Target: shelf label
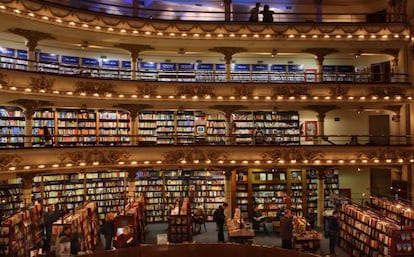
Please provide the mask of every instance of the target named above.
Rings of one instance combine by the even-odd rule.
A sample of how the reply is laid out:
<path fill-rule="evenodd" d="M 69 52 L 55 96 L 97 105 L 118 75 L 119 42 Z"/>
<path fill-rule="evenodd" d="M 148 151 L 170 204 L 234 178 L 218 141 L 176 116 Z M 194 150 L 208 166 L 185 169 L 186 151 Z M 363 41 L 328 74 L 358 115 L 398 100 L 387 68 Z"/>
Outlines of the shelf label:
<path fill-rule="evenodd" d="M 157 68 L 157 63 L 155 62 L 141 62 L 140 65 L 140 69 L 156 70 Z"/>
<path fill-rule="evenodd" d="M 2 56 L 14 57 L 15 55 L 15 49 L 12 48 L 0 47 L 0 52 Z"/>
<path fill-rule="evenodd" d="M 337 71 L 340 72 L 354 72 L 354 66 L 350 65 L 339 65 L 341 66 L 337 66 Z"/>
<path fill-rule="evenodd" d="M 47 53 L 40 53 L 39 57 L 40 59 L 40 61 L 52 62 L 56 62 L 60 61 L 57 59 L 59 59 L 59 55 Z"/>
<path fill-rule="evenodd" d="M 233 68 L 234 71 L 250 71 L 250 64 L 235 64 Z"/>
<path fill-rule="evenodd" d="M 252 71 L 266 71 L 267 73 L 268 69 L 268 64 L 252 64 Z"/>
<path fill-rule="evenodd" d="M 21 49 L 17 50 L 17 58 L 23 59 L 27 59 L 28 55 L 28 52 L 25 50 L 19 50 Z"/>
<path fill-rule="evenodd" d="M 332 65 L 324 65 L 323 68 L 323 72 L 335 72 L 336 70 L 336 66 Z"/>
<path fill-rule="evenodd" d="M 79 65 L 80 63 L 80 59 L 79 57 L 71 56 L 65 56 L 63 55 L 61 60 L 62 64 L 70 64 Z"/>
<path fill-rule="evenodd" d="M 178 70 L 181 71 L 191 71 L 195 70 L 195 65 L 191 63 L 179 63 L 178 66 Z"/>
<path fill-rule="evenodd" d="M 197 65 L 197 70 L 209 71 L 213 71 L 213 69 L 214 65 L 212 64 L 205 64 L 201 63 Z"/>
<path fill-rule="evenodd" d="M 119 60 L 111 60 L 103 59 L 102 62 L 102 66 L 105 67 L 110 67 L 114 68 L 112 67 L 118 68 L 119 66 Z"/>
<path fill-rule="evenodd" d="M 160 63 L 160 70 L 167 71 L 165 70 L 175 71 L 177 67 L 178 66 L 174 63 Z"/>
<path fill-rule="evenodd" d="M 82 60 L 82 65 L 87 66 L 99 66 L 99 60 L 97 59 L 91 58 L 87 58 L 83 57 Z"/>
<path fill-rule="evenodd" d="M 121 62 L 121 67 L 124 68 L 129 68 L 130 70 L 131 66 L 131 61 L 125 61 L 125 60 Z"/>
<path fill-rule="evenodd" d="M 288 72 L 303 72 L 304 70 L 304 65 L 300 64 L 302 65 L 288 65 Z"/>
<path fill-rule="evenodd" d="M 286 65 L 280 64 L 272 64 L 270 68 L 272 70 L 270 71 L 281 72 L 286 72 L 287 70 Z"/>
<path fill-rule="evenodd" d="M 223 71 L 226 70 L 226 65 L 224 64 L 215 64 L 215 70 L 219 71 Z"/>

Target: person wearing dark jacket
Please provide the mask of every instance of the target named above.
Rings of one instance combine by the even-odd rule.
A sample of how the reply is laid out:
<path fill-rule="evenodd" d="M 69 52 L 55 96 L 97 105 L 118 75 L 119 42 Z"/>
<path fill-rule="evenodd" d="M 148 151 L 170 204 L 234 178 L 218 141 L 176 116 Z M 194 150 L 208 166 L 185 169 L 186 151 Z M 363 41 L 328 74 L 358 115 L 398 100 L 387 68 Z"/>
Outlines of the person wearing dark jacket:
<path fill-rule="evenodd" d="M 70 249 L 71 255 L 78 255 L 78 254 L 81 250 L 80 242 L 79 233 L 75 231 L 76 232 L 72 233 L 71 240 L 71 246 L 70 244 L 71 250 Z"/>
<path fill-rule="evenodd" d="M 114 234 L 114 216 L 111 212 L 107 214 L 101 228 L 101 235 L 102 233 L 105 239 L 105 244 L 104 248 L 105 250 L 109 250 L 111 249 L 112 241 Z"/>
<path fill-rule="evenodd" d="M 54 209 L 53 205 L 49 205 L 48 208 L 47 212 L 44 215 L 45 236 L 45 239 L 43 247 L 43 251 L 45 252 L 49 252 L 50 248 L 51 239 L 52 233 L 52 226 L 54 222 L 56 222 L 59 218 L 59 214 L 58 210 L 54 210 Z"/>
<path fill-rule="evenodd" d="M 281 231 L 280 233 L 282 240 L 282 248 L 289 249 L 293 248 L 292 247 L 293 233 L 293 218 L 290 210 L 287 210 L 286 209 L 285 214 L 281 219 L 280 227 Z"/>
<path fill-rule="evenodd" d="M 331 256 L 334 256 L 335 254 L 335 250 L 338 239 L 340 227 L 339 220 L 339 215 L 338 211 L 334 211 L 332 216 L 329 219 L 328 227 L 329 247 Z"/>
<path fill-rule="evenodd" d="M 221 204 L 218 209 L 216 209 L 213 215 L 215 221 L 218 229 L 218 242 L 225 242 L 224 237 L 224 226 L 226 218 L 224 211 L 228 206 L 228 204 L 226 203 Z"/>

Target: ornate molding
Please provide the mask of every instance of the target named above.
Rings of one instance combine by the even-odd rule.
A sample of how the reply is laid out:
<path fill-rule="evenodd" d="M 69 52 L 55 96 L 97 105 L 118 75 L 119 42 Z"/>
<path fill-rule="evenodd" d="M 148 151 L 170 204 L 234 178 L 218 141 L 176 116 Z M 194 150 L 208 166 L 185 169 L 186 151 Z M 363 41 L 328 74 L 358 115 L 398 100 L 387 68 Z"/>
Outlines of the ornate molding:
<path fill-rule="evenodd" d="M 275 86 L 273 89 L 273 96 L 295 97 L 308 96 L 310 96 L 309 90 L 310 91 L 309 87 L 300 85 L 284 85 L 282 86 Z"/>
<path fill-rule="evenodd" d="M 27 99 L 19 99 L 11 101 L 9 103 L 15 104 L 19 106 L 23 107 L 25 116 L 27 119 L 31 119 L 33 117 L 34 113 L 39 107 L 48 106 L 53 106 L 54 104 L 48 101 L 43 101 Z"/>
<path fill-rule="evenodd" d="M 19 165 L 23 160 L 23 159 L 20 155 L 14 154 L 0 154 L 0 169 L 1 171 L 5 171 L 9 168 L 13 166 Z"/>
<path fill-rule="evenodd" d="M 270 151 L 264 152 L 261 158 L 265 161 L 272 160 L 270 161 L 276 162 L 292 160 L 294 160 L 298 162 L 301 162 L 306 160 L 310 162 L 323 159 L 325 155 L 325 153 L 321 151 L 317 150 L 309 150 L 301 148 L 297 148 L 296 147 L 292 148 L 287 148 Z"/>
<path fill-rule="evenodd" d="M 149 45 L 135 44 L 128 44 L 123 43 L 114 45 L 116 47 L 129 51 L 133 60 L 136 60 L 138 57 L 140 52 L 150 50 L 154 50 L 154 48 Z"/>
<path fill-rule="evenodd" d="M 201 150 L 198 148 L 192 148 L 187 150 L 176 150 L 164 152 L 162 155 L 166 164 L 182 164 L 188 162 L 207 161 L 209 160 L 213 162 L 217 162 L 219 160 L 226 160 L 228 157 L 228 153 L 224 151 L 206 150 Z"/>
<path fill-rule="evenodd" d="M 88 151 L 77 151 L 65 153 L 57 157 L 61 163 L 66 163 L 79 164 L 83 162 L 88 163 L 99 163 L 100 165 L 105 164 L 114 164 L 120 161 L 128 161 L 131 155 L 127 151 L 107 150 L 103 151 L 96 149 Z"/>
<path fill-rule="evenodd" d="M 19 28 L 12 28 L 7 31 L 19 35 L 27 39 L 26 45 L 30 51 L 34 51 L 37 45 L 40 40 L 49 39 L 55 39 L 50 33 L 46 33 L 37 31 Z"/>
<path fill-rule="evenodd" d="M 144 104 L 117 104 L 119 105 L 114 105 L 115 108 L 120 108 L 126 110 L 130 112 L 131 118 L 133 120 L 135 120 L 138 115 L 138 113 L 142 110 L 152 108 L 152 105 Z"/>
<path fill-rule="evenodd" d="M 414 150 L 403 150 L 387 148 L 378 148 L 376 149 L 369 150 L 363 151 L 361 151 L 356 154 L 357 158 L 361 160 L 367 160 L 371 162 L 377 160 L 395 160 L 393 161 L 400 159 L 406 162 L 409 161 L 414 160 Z"/>
<path fill-rule="evenodd" d="M 0 74 L 0 85 L 4 86 L 8 86 L 9 84 L 9 80 L 7 74 L 1 73 Z"/>
<path fill-rule="evenodd" d="M 43 75 L 39 77 L 30 77 L 31 83 L 30 81 L 30 86 L 35 90 L 40 92 L 41 91 L 46 92 L 44 91 L 49 91 L 52 89 L 55 82 L 55 79 L 50 77 L 47 77 Z"/>
<path fill-rule="evenodd" d="M 146 83 L 142 85 L 138 84 L 136 87 L 136 93 L 142 97 L 150 96 L 154 96 L 157 94 L 157 90 L 158 86 L 159 85 Z"/>
<path fill-rule="evenodd" d="M 330 87 L 329 91 L 329 95 L 333 98 L 343 97 L 343 98 L 348 96 L 348 93 L 350 89 L 350 87 L 348 86 L 345 87 L 341 85 L 336 85 L 338 86 L 334 86 Z"/>
<path fill-rule="evenodd" d="M 79 94 L 80 93 L 84 93 L 92 95 L 95 94 L 103 95 L 108 94 L 116 94 L 116 91 L 114 90 L 115 86 L 114 84 L 106 82 L 102 82 L 89 80 L 87 81 L 80 81 L 76 82 L 74 92 Z"/>
<path fill-rule="evenodd" d="M 387 97 L 385 96 L 392 97 L 399 96 L 403 97 L 406 96 L 406 89 L 401 87 L 393 86 L 380 86 L 376 87 L 370 87 L 369 90 L 369 94 L 370 96 Z"/>
<path fill-rule="evenodd" d="M 239 97 L 251 97 L 255 88 L 255 86 L 250 85 L 246 85 L 240 84 L 242 85 L 238 85 L 234 86 L 234 94 Z"/>
<path fill-rule="evenodd" d="M 233 55 L 241 52 L 245 52 L 249 51 L 245 48 L 239 47 L 215 47 L 208 49 L 209 51 L 218 52 L 224 55 L 225 57 L 226 63 L 228 64 L 231 62 L 232 58 Z"/>
<path fill-rule="evenodd" d="M 189 85 L 180 85 L 177 90 L 177 96 L 195 96 L 199 97 L 210 96 L 210 97 L 215 96 L 214 90 L 213 89 L 210 85 L 202 84 L 191 84 Z"/>

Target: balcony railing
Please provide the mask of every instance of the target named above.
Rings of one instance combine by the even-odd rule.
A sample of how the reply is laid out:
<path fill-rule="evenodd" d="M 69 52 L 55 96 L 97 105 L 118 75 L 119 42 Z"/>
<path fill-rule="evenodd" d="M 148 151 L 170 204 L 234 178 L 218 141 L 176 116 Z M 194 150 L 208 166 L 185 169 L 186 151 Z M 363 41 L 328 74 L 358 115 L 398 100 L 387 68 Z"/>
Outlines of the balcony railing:
<path fill-rule="evenodd" d="M 55 135 L 52 140 L 45 142 L 40 135 L 1 135 L 0 148 L 55 147 L 94 146 L 142 146 L 146 147 L 163 146 L 242 146 L 248 145 L 253 146 L 273 147 L 278 146 L 311 146 L 315 145 L 322 146 L 377 146 L 411 146 L 411 135 L 338 135 L 310 136 L 297 135 L 293 136 L 289 135 L 265 135 L 264 140 L 258 143 L 253 136 L 232 136 L 228 137 L 224 136 L 181 136 L 177 135 L 165 137 L 160 136 L 155 137 L 153 141 L 143 141 L 142 139 L 146 135 L 127 135 L 123 134 L 105 135 Z"/>
<path fill-rule="evenodd" d="M 135 73 L 136 80 L 143 81 L 182 82 L 237 82 L 276 83 L 407 83 L 411 81 L 407 73 L 383 73 L 361 72 L 325 72 L 321 74 L 314 71 L 310 72 L 305 70 L 292 72 L 286 71 L 234 71 L 230 71 L 230 81 L 226 81 L 226 71 L 222 70 L 211 70 L 207 71 L 203 70 L 179 71 L 175 70 L 150 70 L 138 69 Z M 79 77 L 114 80 L 132 80 L 132 70 L 116 67 L 112 68 L 96 67 L 77 65 L 71 65 L 52 62 L 43 62 L 37 61 L 32 63 L 30 68 L 29 60 L 9 57 L 0 57 L 0 68 L 18 70 L 31 71 L 48 74 L 65 75 Z"/>
<path fill-rule="evenodd" d="M 181 3 L 168 3 L 168 1 L 161 2 L 151 6 L 142 7 L 141 1 L 104 1 L 84 0 L 64 1 L 50 0 L 48 1 L 38 1 L 51 5 L 55 5 L 98 13 L 119 16 L 135 17 L 148 19 L 194 21 L 222 21 L 226 20 L 225 6 L 218 1 L 207 0 L 199 4 L 189 4 L 184 1 Z M 386 13 L 385 8 L 373 13 L 354 13 L 345 8 L 343 12 L 333 13 L 301 13 L 283 12 L 279 9 L 274 8 L 276 4 L 272 1 L 261 1 L 262 6 L 268 4 L 274 12 L 273 16 L 274 22 L 281 23 L 321 22 L 357 23 L 388 22 L 406 22 L 406 15 L 398 13 Z M 254 5 L 256 1 L 245 2 L 247 1 L 233 1 L 231 11 L 226 15 L 231 19 L 227 21 L 248 21 L 250 15 L 249 11 Z M 261 13 L 258 20 L 262 20 Z"/>

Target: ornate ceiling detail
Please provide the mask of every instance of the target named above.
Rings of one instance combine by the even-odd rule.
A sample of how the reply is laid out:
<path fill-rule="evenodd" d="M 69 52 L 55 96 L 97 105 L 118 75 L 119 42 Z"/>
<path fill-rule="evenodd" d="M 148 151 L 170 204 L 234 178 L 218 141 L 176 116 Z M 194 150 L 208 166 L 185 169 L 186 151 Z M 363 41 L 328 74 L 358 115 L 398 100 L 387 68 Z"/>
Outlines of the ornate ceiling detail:
<path fill-rule="evenodd" d="M 210 85 L 204 84 L 191 84 L 187 85 L 180 85 L 177 90 L 177 96 L 195 96 L 199 97 L 210 96 L 215 96 L 214 90 L 213 89 Z"/>
<path fill-rule="evenodd" d="M 298 148 L 284 148 L 276 150 L 270 151 L 263 153 L 262 158 L 265 161 L 270 160 L 276 162 L 292 160 L 294 160 L 298 162 L 306 160 L 312 162 L 316 160 L 320 160 L 324 158 L 325 154 L 324 152 L 316 150 L 310 150 Z"/>
<path fill-rule="evenodd" d="M 130 52 L 131 54 L 132 59 L 136 60 L 137 59 L 140 52 L 149 50 L 153 50 L 154 48 L 149 45 L 133 44 L 129 44 L 121 43 L 123 44 L 118 44 L 114 46 L 120 48 L 121 48 Z"/>
<path fill-rule="evenodd" d="M 152 108 L 152 105 L 144 104 L 117 104 L 119 105 L 114 105 L 115 108 L 120 108 L 129 111 L 132 121 L 134 121 L 138 115 L 138 113 L 142 110 Z"/>
<path fill-rule="evenodd" d="M 284 85 L 282 86 L 275 86 L 273 89 L 273 96 L 295 97 L 308 96 L 310 96 L 309 90 L 310 91 L 309 87 L 300 85 Z"/>
<path fill-rule="evenodd" d="M 9 32 L 19 35 L 27 39 L 26 45 L 30 51 L 34 51 L 37 45 L 40 40 L 49 39 L 55 39 L 51 34 L 42 32 L 24 29 L 18 28 L 11 28 L 13 29 L 9 29 Z"/>
<path fill-rule="evenodd" d="M 32 88 L 33 89 L 37 91 L 49 91 L 52 89 L 55 82 L 55 79 L 53 78 L 47 77 L 43 75 L 39 77 L 30 77 L 31 80 L 30 85 Z"/>
<path fill-rule="evenodd" d="M 302 52 L 307 53 L 309 53 L 315 55 L 318 59 L 319 60 L 323 60 L 323 58 L 327 55 L 338 52 L 338 50 L 334 48 L 309 48 L 302 50 Z"/>
<path fill-rule="evenodd" d="M 334 105 L 310 105 L 305 108 L 316 112 L 320 115 L 324 115 L 328 112 L 337 109 L 339 109 L 339 107 Z"/>
<path fill-rule="evenodd" d="M 248 85 L 240 84 L 242 85 L 238 85 L 234 86 L 234 94 L 239 97 L 251 97 L 256 86 Z"/>
<path fill-rule="evenodd" d="M 380 86 L 376 87 L 370 87 L 369 90 L 369 94 L 370 96 L 387 97 L 385 96 L 391 97 L 400 96 L 402 97 L 406 95 L 406 89 L 401 87 L 393 86 Z"/>
<path fill-rule="evenodd" d="M 399 122 L 400 122 L 400 113 L 402 106 L 403 105 L 387 105 L 389 106 L 384 106 L 384 109 L 389 110 L 395 113 L 394 114 L 392 117 L 392 121 Z"/>
<path fill-rule="evenodd" d="M 141 96 L 141 97 L 150 96 L 154 96 L 158 93 L 156 91 L 159 85 L 146 83 L 142 85 L 138 84 L 136 88 L 137 88 L 136 90 L 137 94 Z"/>
<path fill-rule="evenodd" d="M 37 108 L 38 109 L 40 107 L 49 106 L 53 106 L 54 104 L 48 101 L 44 101 L 27 99 L 18 99 L 16 100 L 10 101 L 9 103 L 15 104 L 19 106 L 23 107 L 25 116 L 28 119 L 32 119 L 33 116 Z"/>
<path fill-rule="evenodd" d="M 233 55 L 241 52 L 245 52 L 249 51 L 245 48 L 239 47 L 212 47 L 214 48 L 210 48 L 209 51 L 218 52 L 224 55 L 225 57 L 226 63 L 230 63 Z"/>
<path fill-rule="evenodd" d="M 75 93 L 84 93 L 92 95 L 95 94 L 103 95 L 108 94 L 116 94 L 116 93 L 115 89 L 114 91 L 115 85 L 111 83 L 88 80 L 86 81 L 78 81 L 75 85 Z"/>
<path fill-rule="evenodd" d="M 375 149 L 363 151 L 357 153 L 357 157 L 361 160 L 365 159 L 372 162 L 372 161 L 377 160 L 391 160 L 395 161 L 396 160 L 401 159 L 404 161 L 410 161 L 414 159 L 414 150 L 402 150 L 398 149 L 382 148 L 377 148 L 379 149 Z"/>
<path fill-rule="evenodd" d="M 14 154 L 0 154 L 0 170 L 3 171 L 4 171 L 13 166 L 19 165 L 23 160 L 23 159 L 20 155 Z"/>
<path fill-rule="evenodd" d="M 343 97 L 347 97 L 348 93 L 350 89 L 350 87 L 348 86 L 336 85 L 338 86 L 334 86 L 329 89 L 329 95 L 333 98 Z"/>
<path fill-rule="evenodd" d="M 200 161 L 200 162 L 209 160 L 213 162 L 220 160 L 225 160 L 228 158 L 228 154 L 224 151 L 220 151 L 208 150 L 205 151 L 198 148 L 192 148 L 187 150 L 176 150 L 164 152 L 162 155 L 166 164 L 182 164 L 188 162 L 196 162 Z"/>
<path fill-rule="evenodd" d="M 131 155 L 127 151 L 107 150 L 102 151 L 97 149 L 86 151 L 77 151 L 65 153 L 57 157 L 63 163 L 67 163 L 78 164 L 83 162 L 88 163 L 99 163 L 100 165 L 105 164 L 114 164 L 120 161 L 128 161 Z"/>
<path fill-rule="evenodd" d="M 10 83 L 9 82 L 7 74 L 1 73 L 0 74 L 0 85 L 5 86 L 6 86 Z"/>

